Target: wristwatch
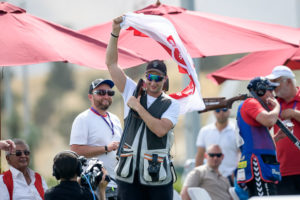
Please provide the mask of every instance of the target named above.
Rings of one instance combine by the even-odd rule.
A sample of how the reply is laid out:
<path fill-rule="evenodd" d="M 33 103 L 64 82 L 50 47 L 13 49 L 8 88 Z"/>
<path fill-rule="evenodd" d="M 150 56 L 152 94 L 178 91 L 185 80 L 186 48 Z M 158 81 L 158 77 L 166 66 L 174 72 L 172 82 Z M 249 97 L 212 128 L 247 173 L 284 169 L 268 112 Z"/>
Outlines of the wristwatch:
<path fill-rule="evenodd" d="M 104 149 L 105 147 L 105 152 L 107 155 L 108 151 L 108 148 L 105 144 Z"/>

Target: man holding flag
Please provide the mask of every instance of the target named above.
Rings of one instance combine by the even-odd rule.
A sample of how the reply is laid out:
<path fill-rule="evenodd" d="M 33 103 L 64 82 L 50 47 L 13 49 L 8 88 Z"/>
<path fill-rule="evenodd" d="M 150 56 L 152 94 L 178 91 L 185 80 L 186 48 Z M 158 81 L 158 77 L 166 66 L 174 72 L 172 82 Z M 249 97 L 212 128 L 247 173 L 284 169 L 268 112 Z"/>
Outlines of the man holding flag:
<path fill-rule="evenodd" d="M 173 184 L 172 167 L 170 151 L 173 141 L 173 134 L 172 130 L 177 122 L 180 109 L 179 103 L 175 100 L 167 95 L 163 92 L 163 86 L 167 79 L 167 70 L 166 66 L 162 61 L 156 60 L 148 63 L 145 75 L 146 79 L 145 83 L 146 93 L 137 97 L 132 96 L 136 87 L 136 83 L 125 74 L 118 64 L 118 53 L 117 49 L 120 30 L 120 25 L 123 21 L 123 17 L 119 17 L 113 20 L 113 24 L 110 41 L 107 48 L 106 61 L 107 66 L 115 85 L 122 94 L 124 101 L 124 116 L 125 120 L 131 120 L 128 124 L 127 131 L 125 139 L 125 144 L 121 152 L 118 164 L 116 168 L 116 177 L 118 185 L 118 200 L 131 199 L 131 200 L 148 199 L 155 199 L 173 200 Z M 130 108 L 139 115 L 128 115 Z"/>

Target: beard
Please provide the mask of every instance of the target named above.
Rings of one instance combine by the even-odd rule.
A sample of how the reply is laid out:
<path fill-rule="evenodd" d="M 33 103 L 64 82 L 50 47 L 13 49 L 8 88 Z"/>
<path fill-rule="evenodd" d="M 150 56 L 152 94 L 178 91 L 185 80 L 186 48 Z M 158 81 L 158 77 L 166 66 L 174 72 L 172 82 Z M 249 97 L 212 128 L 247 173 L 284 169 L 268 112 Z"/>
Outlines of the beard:
<path fill-rule="evenodd" d="M 146 88 L 147 92 L 149 92 L 151 94 L 160 94 L 162 91 L 162 85 L 156 85 L 156 87 L 152 88 L 151 85 L 147 85 Z"/>
<path fill-rule="evenodd" d="M 228 117 L 219 117 L 218 119 L 217 117 L 217 122 L 220 124 L 224 124 L 228 122 Z M 222 110 L 222 112 L 223 112 L 223 111 Z"/>
<path fill-rule="evenodd" d="M 112 104 L 112 100 L 104 99 L 102 99 L 98 101 L 94 100 L 94 103 L 95 107 L 101 110 L 102 110 L 106 111 L 110 106 Z"/>

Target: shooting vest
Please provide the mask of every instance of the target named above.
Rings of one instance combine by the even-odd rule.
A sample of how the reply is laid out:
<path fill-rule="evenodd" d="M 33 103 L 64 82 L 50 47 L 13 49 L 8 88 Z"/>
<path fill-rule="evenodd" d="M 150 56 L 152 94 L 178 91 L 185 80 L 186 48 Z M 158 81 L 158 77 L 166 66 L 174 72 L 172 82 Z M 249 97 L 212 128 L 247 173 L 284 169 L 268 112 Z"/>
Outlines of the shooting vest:
<path fill-rule="evenodd" d="M 10 200 L 13 200 L 13 189 L 14 187 L 13 183 L 13 179 L 12 174 L 10 170 L 9 170 L 3 173 L 3 181 L 7 188 L 10 198 Z M 34 184 L 38 192 L 42 199 L 44 199 L 44 190 L 42 184 L 42 180 L 41 175 L 35 172 L 35 182 Z"/>
<path fill-rule="evenodd" d="M 129 183 L 133 183 L 134 178 L 134 174 L 138 174 L 139 176 L 140 183 L 146 185 L 164 185 L 170 183 L 172 180 L 173 167 L 171 171 L 170 151 L 174 138 L 172 130 L 171 130 L 164 136 L 160 138 L 153 133 L 146 125 L 142 119 L 133 113 L 130 120 L 128 116 L 124 121 L 129 120 L 128 132 L 122 134 L 126 134 L 125 142 L 123 150 L 121 153 L 119 162 L 115 169 L 117 179 Z M 163 113 L 168 109 L 171 104 L 171 99 L 165 97 L 165 94 L 161 94 L 147 110 L 147 95 L 143 95 L 141 98 L 141 105 L 154 117 L 160 119 Z"/>
<path fill-rule="evenodd" d="M 240 161 L 238 165 L 237 178 L 238 183 L 243 183 L 251 181 L 255 177 L 260 176 L 263 181 L 268 182 L 276 182 L 282 179 L 281 178 L 279 167 L 279 164 L 276 159 L 276 153 L 275 146 L 269 132 L 268 128 L 264 126 L 252 126 L 246 123 L 242 117 L 240 111 L 243 103 L 238 107 L 237 121 L 239 129 L 239 135 L 244 139 L 244 144 L 240 147 L 242 155 Z"/>

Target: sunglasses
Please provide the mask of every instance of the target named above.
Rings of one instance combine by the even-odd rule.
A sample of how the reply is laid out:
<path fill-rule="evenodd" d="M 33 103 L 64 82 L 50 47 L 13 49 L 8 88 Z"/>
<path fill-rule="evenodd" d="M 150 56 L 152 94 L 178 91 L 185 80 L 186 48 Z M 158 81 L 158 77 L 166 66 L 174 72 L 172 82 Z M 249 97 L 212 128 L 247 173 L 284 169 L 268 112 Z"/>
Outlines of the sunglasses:
<path fill-rule="evenodd" d="M 228 108 L 223 108 L 221 109 L 216 109 L 215 112 L 218 113 L 222 111 L 225 112 L 229 111 L 228 110 Z"/>
<path fill-rule="evenodd" d="M 209 157 L 215 157 L 215 156 L 219 158 L 224 154 L 221 153 L 208 153 Z"/>
<path fill-rule="evenodd" d="M 16 150 L 16 152 L 14 153 L 10 153 L 10 155 L 14 155 L 18 157 L 22 155 L 22 152 L 25 156 L 29 156 L 30 155 L 30 151 L 26 150 L 22 151 L 20 150 Z"/>
<path fill-rule="evenodd" d="M 151 81 L 154 80 L 155 82 L 159 82 L 163 80 L 164 78 L 164 76 L 157 75 L 153 74 L 146 74 L 146 76 L 147 80 Z"/>
<path fill-rule="evenodd" d="M 115 92 L 116 91 L 110 90 L 98 89 L 100 90 L 96 90 L 91 93 L 96 94 L 101 96 L 105 96 L 107 94 L 109 96 L 114 96 Z"/>

